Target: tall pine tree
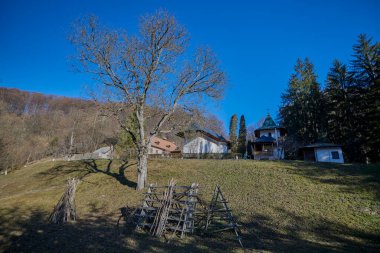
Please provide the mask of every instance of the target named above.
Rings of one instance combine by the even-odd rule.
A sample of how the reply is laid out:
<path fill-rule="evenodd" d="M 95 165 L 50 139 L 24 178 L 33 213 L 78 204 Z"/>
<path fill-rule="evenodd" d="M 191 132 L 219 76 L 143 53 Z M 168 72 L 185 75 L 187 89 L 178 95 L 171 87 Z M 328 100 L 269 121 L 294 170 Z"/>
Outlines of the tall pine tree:
<path fill-rule="evenodd" d="M 354 54 L 351 63 L 352 72 L 354 76 L 356 92 L 353 97 L 355 98 L 355 112 L 354 116 L 357 122 L 357 135 L 362 145 L 362 153 L 372 162 L 376 162 L 380 161 L 380 86 L 380 44 L 377 42 L 372 42 L 373 39 L 361 33 L 358 37 L 358 43 L 353 46 Z"/>
<path fill-rule="evenodd" d="M 294 69 L 295 73 L 292 74 L 286 91 L 282 95 L 282 105 L 279 116 L 281 121 L 281 125 L 287 128 L 290 137 L 300 143 L 300 145 L 314 143 L 324 136 L 325 121 L 324 120 L 324 107 L 321 90 L 312 64 L 308 58 L 304 60 L 298 59 Z"/>
<path fill-rule="evenodd" d="M 357 44 L 353 46 L 354 53 L 349 68 L 345 65 L 337 61 L 335 61 L 328 75 L 327 84 L 325 91 L 325 95 L 327 112 L 327 135 L 332 142 L 343 144 L 343 149 L 347 161 L 352 162 L 365 162 L 368 157 L 370 161 L 375 162 L 380 161 L 380 99 L 379 76 L 379 62 L 380 60 L 379 43 L 373 43 L 371 38 L 365 35 L 359 35 Z"/>
<path fill-rule="evenodd" d="M 353 87 L 353 74 L 349 72 L 347 66 L 336 59 L 331 67 L 327 77 L 327 82 L 325 90 L 326 115 L 327 127 L 326 129 L 328 138 L 330 142 L 343 145 L 343 150 L 347 160 L 352 160 L 356 157 L 359 158 L 358 154 L 360 154 L 360 144 L 356 136 L 356 129 L 357 123 L 355 117 L 355 99 L 352 98 L 355 93 L 355 87 Z"/>
<path fill-rule="evenodd" d="M 237 128 L 237 123 L 238 119 L 236 114 L 235 114 L 231 117 L 230 124 L 230 128 L 229 126 L 230 133 L 229 131 L 230 144 L 231 152 L 233 153 L 237 153 L 237 136 L 236 132 Z"/>
<path fill-rule="evenodd" d="M 238 153 L 244 155 L 246 151 L 246 147 L 247 131 L 244 115 L 243 114 L 240 118 L 239 132 L 238 141 Z"/>

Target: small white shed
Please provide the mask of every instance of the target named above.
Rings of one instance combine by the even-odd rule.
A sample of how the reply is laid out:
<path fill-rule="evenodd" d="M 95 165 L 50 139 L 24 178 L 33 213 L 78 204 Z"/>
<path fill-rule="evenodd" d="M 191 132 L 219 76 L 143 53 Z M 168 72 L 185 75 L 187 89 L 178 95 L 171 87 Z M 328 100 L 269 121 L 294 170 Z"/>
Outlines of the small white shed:
<path fill-rule="evenodd" d="M 111 147 L 107 146 L 109 147 L 103 147 L 98 149 L 92 153 L 92 155 L 94 158 L 107 159 L 112 159 L 113 149 L 112 145 Z"/>
<path fill-rule="evenodd" d="M 316 143 L 314 144 L 308 145 L 303 147 L 302 149 L 305 162 L 306 161 L 327 162 L 336 163 L 344 163 L 343 153 L 342 150 L 341 145 L 329 143 Z"/>

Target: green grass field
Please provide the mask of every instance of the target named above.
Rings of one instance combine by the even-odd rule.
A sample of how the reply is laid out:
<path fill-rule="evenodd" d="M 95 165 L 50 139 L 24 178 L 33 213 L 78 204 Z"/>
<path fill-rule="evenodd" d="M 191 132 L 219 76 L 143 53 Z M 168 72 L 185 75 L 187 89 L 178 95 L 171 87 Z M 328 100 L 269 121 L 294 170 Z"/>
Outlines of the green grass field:
<path fill-rule="evenodd" d="M 200 184 L 200 192 L 203 199 L 210 199 L 215 185 L 219 184 L 242 228 L 243 240 L 247 252 L 380 252 L 380 165 L 341 165 L 292 162 L 225 160 L 150 160 L 149 164 L 148 181 L 152 183 L 165 184 L 172 178 L 176 179 L 180 186 L 196 182 Z M 111 162 L 105 160 L 82 162 L 39 162 L 0 176 L 0 251 L 19 252 L 174 252 L 243 252 L 236 240 L 233 233 L 227 232 L 213 236 L 190 235 L 183 239 L 175 239 L 169 245 L 164 239 L 153 238 L 146 233 L 130 231 L 121 235 L 116 226 L 120 213 L 120 208 L 124 206 L 135 207 L 141 202 L 142 193 L 134 190 L 136 179 L 136 164 L 132 161 L 126 164 L 116 161 Z M 66 180 L 75 176 L 83 178 L 78 188 L 76 202 L 79 221 L 62 226 L 47 224 L 47 218 L 63 192 Z"/>

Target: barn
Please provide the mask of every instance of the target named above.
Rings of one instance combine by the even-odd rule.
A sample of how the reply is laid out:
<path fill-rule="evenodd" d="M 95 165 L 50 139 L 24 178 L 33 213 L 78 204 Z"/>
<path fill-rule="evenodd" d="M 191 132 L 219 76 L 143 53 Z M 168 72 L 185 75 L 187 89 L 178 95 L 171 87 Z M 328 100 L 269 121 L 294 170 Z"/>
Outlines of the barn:
<path fill-rule="evenodd" d="M 325 162 L 338 163 L 344 163 L 343 153 L 342 150 L 342 146 L 338 144 L 326 143 L 316 143 L 314 144 L 308 145 L 301 148 L 301 151 L 303 155 L 305 161 Z"/>

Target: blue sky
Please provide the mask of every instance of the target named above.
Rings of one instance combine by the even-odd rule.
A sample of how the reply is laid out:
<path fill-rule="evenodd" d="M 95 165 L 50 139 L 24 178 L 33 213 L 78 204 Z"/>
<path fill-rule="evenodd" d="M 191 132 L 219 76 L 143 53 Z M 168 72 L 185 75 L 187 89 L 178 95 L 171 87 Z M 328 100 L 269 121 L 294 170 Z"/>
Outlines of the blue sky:
<path fill-rule="evenodd" d="M 352 53 L 352 46 L 356 41 L 358 34 L 363 33 L 373 36 L 376 41 L 380 41 L 380 1 L 338 1 L 334 0 L 326 1 L 206 1 L 167 1 L 163 0 L 123 1 L 98 1 L 94 0 L 78 1 L 37 1 L 0 0 L 0 86 L 19 88 L 25 90 L 74 97 L 86 97 L 84 86 L 90 79 L 71 70 L 69 57 L 73 54 L 73 48 L 66 38 L 70 31 L 70 24 L 79 17 L 89 14 L 98 15 L 102 23 L 117 28 L 124 28 L 131 33 L 135 33 L 139 16 L 163 8 L 175 15 L 191 34 L 191 44 L 193 48 L 206 45 L 214 49 L 228 77 L 229 84 L 224 98 L 217 107 L 209 110 L 225 122 L 227 128 L 232 114 L 244 114 L 248 125 L 255 123 L 269 111 L 273 116 L 277 116 L 281 93 L 287 88 L 287 83 L 297 58 L 309 57 L 315 66 L 319 82 L 324 85 L 327 73 L 334 58 L 348 62 Z"/>

